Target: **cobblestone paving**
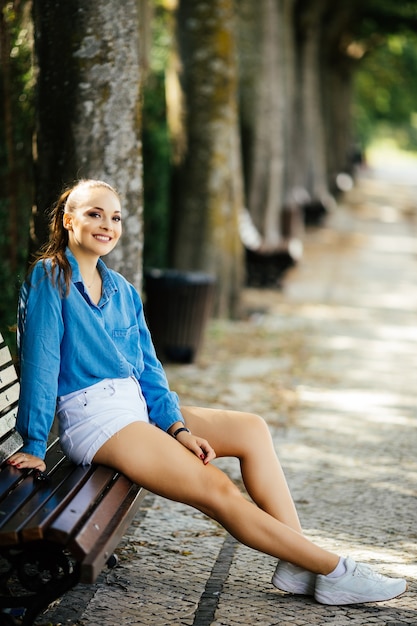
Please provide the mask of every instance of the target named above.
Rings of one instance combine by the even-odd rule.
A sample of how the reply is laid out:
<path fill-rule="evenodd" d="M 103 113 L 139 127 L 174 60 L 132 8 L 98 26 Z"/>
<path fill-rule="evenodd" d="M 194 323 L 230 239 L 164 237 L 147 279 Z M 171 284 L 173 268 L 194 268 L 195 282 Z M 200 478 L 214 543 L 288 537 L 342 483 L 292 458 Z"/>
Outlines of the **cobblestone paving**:
<path fill-rule="evenodd" d="M 249 408 L 264 415 L 268 421 L 307 535 L 324 547 L 377 566 L 384 573 L 408 577 L 410 591 L 392 602 L 342 607 L 326 607 L 309 598 L 292 596 L 275 590 L 269 582 L 276 563 L 271 557 L 256 553 L 232 540 L 217 524 L 190 508 L 149 495 L 118 550 L 121 566 L 102 575 L 95 587 L 79 586 L 38 621 L 86 626 L 144 625 L 161 626 L 236 626 L 244 624 L 262 626 L 396 626 L 417 624 L 417 473 L 416 440 L 417 416 L 417 202 L 406 188 L 381 185 L 368 178 L 353 190 L 323 228 L 307 233 L 304 261 L 288 275 L 283 292 L 246 290 L 244 300 L 247 318 L 239 322 L 211 322 L 204 350 L 196 365 L 166 367 L 171 384 L 186 403 Z M 222 460 L 217 463 L 238 480 L 238 468 L 234 460 Z"/>

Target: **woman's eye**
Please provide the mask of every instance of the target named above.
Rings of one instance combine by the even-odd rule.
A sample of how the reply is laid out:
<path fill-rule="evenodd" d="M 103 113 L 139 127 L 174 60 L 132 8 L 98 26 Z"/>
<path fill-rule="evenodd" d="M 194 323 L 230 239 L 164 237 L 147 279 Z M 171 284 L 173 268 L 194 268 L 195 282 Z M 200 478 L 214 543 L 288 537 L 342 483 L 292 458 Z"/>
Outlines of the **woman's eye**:
<path fill-rule="evenodd" d="M 117 222 L 121 222 L 122 221 L 120 216 L 115 216 L 114 215 L 113 220 Z"/>
<path fill-rule="evenodd" d="M 91 217 L 101 217 L 100 213 L 93 211 L 88 214 Z"/>

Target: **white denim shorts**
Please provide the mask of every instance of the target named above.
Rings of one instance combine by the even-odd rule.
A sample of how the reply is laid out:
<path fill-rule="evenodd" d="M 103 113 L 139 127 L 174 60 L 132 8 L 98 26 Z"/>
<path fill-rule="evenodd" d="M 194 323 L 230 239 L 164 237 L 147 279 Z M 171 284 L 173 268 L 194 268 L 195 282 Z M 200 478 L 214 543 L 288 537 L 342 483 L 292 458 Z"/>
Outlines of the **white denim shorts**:
<path fill-rule="evenodd" d="M 88 387 L 57 398 L 57 413 L 61 446 L 64 452 L 74 463 L 85 465 L 91 464 L 95 454 L 106 441 L 124 427 L 136 421 L 150 422 L 147 407 L 138 381 L 134 377 L 123 379 L 106 379 Z"/>

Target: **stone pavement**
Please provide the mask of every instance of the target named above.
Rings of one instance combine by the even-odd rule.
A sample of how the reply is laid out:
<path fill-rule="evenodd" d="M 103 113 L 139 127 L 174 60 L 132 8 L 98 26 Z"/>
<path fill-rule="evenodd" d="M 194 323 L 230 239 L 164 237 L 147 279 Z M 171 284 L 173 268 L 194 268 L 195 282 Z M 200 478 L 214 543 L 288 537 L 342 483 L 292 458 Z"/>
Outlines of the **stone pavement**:
<path fill-rule="evenodd" d="M 410 591 L 391 602 L 327 608 L 310 598 L 292 596 L 275 590 L 269 582 L 276 562 L 271 557 L 256 553 L 234 541 L 222 528 L 193 509 L 149 495 L 118 550 L 121 566 L 102 575 L 94 587 L 80 586 L 44 615 L 38 623 L 69 624 L 88 626 L 142 625 L 163 626 L 238 626 L 244 624 L 292 626 L 395 626 L 417 624 L 417 466 L 416 445 L 417 407 L 417 189 L 391 181 L 383 183 L 368 174 L 345 196 L 324 227 L 307 232 L 303 262 L 288 274 L 282 291 L 249 289 L 244 295 L 246 318 L 238 322 L 212 321 L 203 350 L 197 364 L 166 367 L 171 386 L 179 392 L 183 402 L 248 409 L 262 414 L 268 421 L 307 535 L 324 547 L 377 566 L 381 572 L 408 578 Z M 218 464 L 239 481 L 238 469 L 234 460 L 220 460 Z"/>

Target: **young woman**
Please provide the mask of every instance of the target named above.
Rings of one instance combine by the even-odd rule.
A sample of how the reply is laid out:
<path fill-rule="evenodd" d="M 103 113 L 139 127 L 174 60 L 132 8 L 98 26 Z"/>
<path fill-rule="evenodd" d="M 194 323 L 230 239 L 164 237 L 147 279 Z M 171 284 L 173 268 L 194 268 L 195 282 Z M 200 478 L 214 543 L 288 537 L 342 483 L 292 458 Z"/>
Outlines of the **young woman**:
<path fill-rule="evenodd" d="M 193 506 L 217 521 L 242 543 L 279 559 L 272 581 L 277 588 L 293 593 L 314 595 L 317 601 L 326 604 L 344 604 L 389 600 L 407 589 L 406 580 L 389 578 L 376 573 L 367 566 L 329 552 L 309 541 L 303 534 L 294 504 L 265 422 L 258 416 L 248 413 L 179 406 L 177 395 L 170 390 L 162 367 L 156 356 L 144 318 L 142 303 L 136 290 L 119 274 L 107 268 L 101 258 L 113 250 L 122 235 L 122 212 L 119 197 L 114 189 L 102 181 L 83 180 L 64 192 L 54 207 L 50 240 L 33 265 L 20 293 L 18 323 L 18 343 L 21 374 L 21 388 L 17 425 L 25 446 L 7 461 L 20 469 L 36 468 L 43 471 L 47 437 L 56 412 L 58 418 L 62 448 L 78 464 L 100 463 L 115 468 L 151 492 Z M 231 456 L 239 458 L 244 483 L 252 502 L 248 501 L 227 476 L 210 462 L 216 457 Z"/>

